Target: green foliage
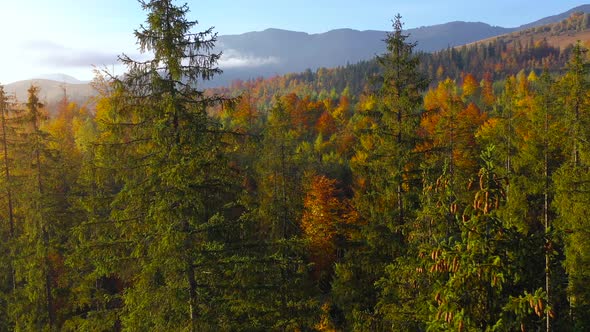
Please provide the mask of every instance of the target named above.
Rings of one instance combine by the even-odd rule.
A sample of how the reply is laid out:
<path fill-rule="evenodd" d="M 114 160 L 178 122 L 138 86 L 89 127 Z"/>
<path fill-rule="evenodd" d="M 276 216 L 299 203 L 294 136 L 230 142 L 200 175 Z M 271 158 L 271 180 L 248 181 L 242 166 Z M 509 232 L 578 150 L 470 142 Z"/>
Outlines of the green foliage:
<path fill-rule="evenodd" d="M 416 70 L 420 60 L 412 53 L 415 45 L 407 42 L 408 36 L 403 34 L 401 18 L 398 14 L 393 23 L 394 31 L 388 34 L 387 42 L 387 53 L 376 59 L 384 71 L 377 81 L 377 103 L 373 109 L 362 110 L 356 117 L 358 142 L 355 155 L 351 161 L 351 167 L 356 176 L 356 186 L 353 204 L 363 221 L 358 240 L 362 249 L 348 250 L 344 263 L 337 265 L 334 291 L 337 305 L 343 310 L 348 321 L 357 330 L 381 328 L 381 314 L 376 308 L 380 295 L 373 285 L 384 277 L 386 266 L 399 257 L 403 257 L 405 249 L 403 232 L 414 214 L 416 190 L 416 161 L 412 152 L 418 141 L 417 130 L 419 124 L 421 93 L 427 86 L 427 80 Z"/>
<path fill-rule="evenodd" d="M 363 64 L 237 83 L 230 89 L 198 90 L 201 83 L 220 72 L 216 65 L 220 55 L 212 52 L 217 37 L 211 29 L 194 33 L 196 22 L 187 20 L 188 7 L 165 0 L 140 1 L 148 16 L 136 34 L 140 49 L 152 56 L 141 62 L 121 56 L 129 71 L 122 77 L 99 74 L 94 84 L 99 92 L 92 111 L 63 99 L 50 119 L 33 86 L 27 103 L 17 104 L 0 89 L 0 330 L 5 331 L 427 331 L 588 330 L 590 313 L 588 221 L 590 171 L 587 53 L 580 44 L 559 51 L 545 42 L 508 37 L 427 55 L 415 55 L 397 15 L 387 41 L 387 53 Z M 554 33 L 585 29 L 589 15 L 577 14 L 555 26 Z M 434 78 L 429 91 L 424 71 Z M 568 58 L 567 73 L 558 74 Z"/>
<path fill-rule="evenodd" d="M 587 249 L 586 232 L 587 227 L 588 181 L 590 174 L 588 170 L 589 161 L 587 157 L 589 149 L 587 125 L 589 118 L 586 111 L 588 103 L 588 65 L 585 56 L 586 50 L 579 43 L 574 47 L 573 54 L 568 67 L 568 72 L 562 79 L 559 86 L 564 89 L 561 94 L 564 107 L 563 123 L 567 131 L 567 137 L 564 141 L 564 149 L 568 156 L 554 176 L 556 187 L 556 195 L 554 204 L 559 214 L 556 227 L 564 232 L 565 258 L 564 266 L 568 276 L 568 295 L 573 314 L 572 318 L 575 322 L 574 330 L 583 330 L 590 326 L 588 321 L 589 307 L 588 269 L 590 261 Z"/>

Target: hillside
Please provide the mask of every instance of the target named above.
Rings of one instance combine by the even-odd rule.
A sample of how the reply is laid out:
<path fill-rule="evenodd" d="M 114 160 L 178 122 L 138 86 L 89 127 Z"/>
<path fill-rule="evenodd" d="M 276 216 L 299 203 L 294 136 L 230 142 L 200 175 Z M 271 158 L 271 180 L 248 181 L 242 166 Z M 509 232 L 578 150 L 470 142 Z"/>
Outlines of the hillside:
<path fill-rule="evenodd" d="M 169 0 L 146 0 L 139 3 L 146 17 L 135 31 L 135 40 L 111 46 L 117 51 L 135 45 L 143 52 L 140 61 L 122 55 L 120 74 L 99 74 L 91 84 L 81 84 L 75 77 L 59 74 L 18 82 L 0 90 L 0 332 L 41 331 L 383 331 L 590 331 L 590 218 L 590 55 L 585 45 L 565 42 L 590 31 L 590 15 L 576 12 L 561 21 L 433 52 L 420 51 L 404 31 L 401 16 L 396 14 L 380 55 L 356 63 L 233 82 L 229 87 L 206 88 L 206 82 L 219 74 L 219 54 L 212 52 L 217 37 L 213 28 L 194 34 L 196 22 L 188 5 Z M 344 29 L 313 35 L 269 28 L 266 39 L 255 33 L 230 41 L 260 53 L 244 54 L 228 48 L 221 65 L 260 73 L 284 68 L 362 55 L 365 32 Z M 457 43 L 499 28 L 480 23 L 453 22 L 437 27 L 420 28 L 425 41 Z M 140 16 L 100 3 L 109 12 L 84 26 L 96 30 L 82 35 L 93 44 L 112 21 L 111 13 L 125 12 L 125 21 Z M 436 16 L 463 9 L 469 16 L 495 9 L 503 16 L 507 10 L 490 1 L 484 10 L 447 2 L 439 10 L 424 2 Z M 6 77 L 28 77 L 41 68 L 25 62 L 0 61 L 17 72 Z M 247 14 L 263 14 L 258 21 L 284 17 L 284 9 L 250 8 Z M 302 15 L 289 15 L 309 28 L 310 14 L 320 3 L 304 4 Z M 78 15 L 59 15 L 64 23 L 98 14 L 86 5 Z M 226 1 L 217 12 L 238 25 L 243 11 L 230 15 Z M 205 10 L 223 1 L 196 6 L 196 12 L 210 19 Z M 63 31 L 47 32 L 58 40 L 72 40 Z M 367 2 L 346 9 L 354 17 Z M 383 4 L 368 8 L 369 16 L 383 10 Z M 38 61 L 51 52 L 45 42 L 46 51 L 35 52 Z M 321 11 L 313 20 L 330 18 Z M 529 9 L 542 2 L 529 0 Z M 4 52 L 24 56 L 12 48 Z M 436 39 L 446 29 L 445 40 Z M 63 55 L 77 52 L 65 48 Z"/>
<path fill-rule="evenodd" d="M 557 22 L 518 31 L 490 38 L 484 39 L 468 45 L 481 44 L 488 44 L 495 41 L 501 42 L 508 45 L 530 45 L 536 43 L 543 42 L 550 46 L 558 48 L 564 48 L 579 41 L 584 42 L 590 41 L 590 14 L 581 11 L 577 11 L 572 13 L 568 16 Z M 590 8 L 585 6 L 582 8 Z"/>
<path fill-rule="evenodd" d="M 430 79 L 432 85 L 436 85 L 439 81 L 448 77 L 461 81 L 465 73 L 471 73 L 480 80 L 484 79 L 502 80 L 511 75 L 515 75 L 522 71 L 527 72 L 534 71 L 538 74 L 546 67 L 552 72 L 557 74 L 562 72 L 570 56 L 572 46 L 577 40 L 586 41 L 590 40 L 590 30 L 587 24 L 590 14 L 574 14 L 560 22 L 508 34 L 432 53 L 421 53 L 420 71 Z M 291 93 L 304 95 L 311 91 L 319 98 L 346 90 L 349 96 L 360 96 L 370 84 L 371 77 L 379 72 L 379 67 L 374 59 L 354 64 L 327 69 L 307 70 L 300 73 L 292 73 L 263 80 L 237 81 L 228 89 L 220 89 L 226 93 L 234 94 L 238 91 L 250 91 L 259 106 L 271 104 L 275 94 L 281 95 Z"/>
<path fill-rule="evenodd" d="M 217 50 L 224 53 L 220 66 L 225 72 L 207 85 L 212 86 L 228 85 L 232 80 L 239 79 L 246 80 L 250 78 L 265 77 L 303 71 L 307 69 L 315 70 L 323 67 L 332 68 L 371 59 L 385 51 L 384 42 L 387 31 L 340 29 L 314 34 L 277 29 L 268 29 L 263 31 L 232 35 L 219 36 Z M 574 13 L 579 12 L 590 13 L 590 5 L 585 5 L 517 27 L 499 27 L 480 22 L 468 22 L 458 21 L 435 25 L 409 29 L 405 31 L 410 37 L 409 41 L 417 43 L 416 51 L 432 53 L 451 47 L 455 47 L 491 38 L 560 22 Z M 556 38 L 569 45 L 569 40 Z"/>
<path fill-rule="evenodd" d="M 590 4 L 578 6 L 560 14 L 555 15 L 551 16 L 532 22 L 528 24 L 521 25 L 518 30 L 524 30 L 536 27 L 555 23 L 560 22 L 577 12 L 590 13 Z"/>
<path fill-rule="evenodd" d="M 329 91 L 333 88 L 341 92 L 347 86 L 355 93 L 359 93 L 365 85 L 367 75 L 376 71 L 371 59 L 385 51 L 384 41 L 387 32 L 371 30 L 363 31 L 348 29 L 339 29 L 317 34 L 310 34 L 278 29 L 268 29 L 263 31 L 232 35 L 218 36 L 217 51 L 223 52 L 220 66 L 225 73 L 203 84 L 208 88 L 226 86 L 237 80 L 245 81 L 261 77 L 267 78 L 289 74 L 287 80 L 295 79 L 299 82 L 314 82 L 313 75 L 328 73 L 328 77 L 317 83 L 319 90 Z M 551 63 L 557 68 L 563 65 L 567 56 L 567 47 L 578 40 L 589 41 L 588 19 L 590 11 L 590 5 L 578 7 L 563 13 L 514 28 L 495 27 L 481 22 L 454 22 L 406 30 L 410 42 L 417 42 L 416 51 L 424 52 L 422 70 L 434 80 L 439 76 L 460 77 L 462 72 L 471 72 L 480 76 L 487 72 L 499 77 L 520 71 L 519 65 L 528 60 L 527 69 L 541 69 L 544 63 Z M 72 84 L 80 81 L 62 74 L 55 74 L 47 78 L 16 82 L 6 86 L 6 91 L 21 100 L 26 100 L 26 91 L 33 81 L 41 87 L 41 99 L 51 103 L 62 98 L 64 86 L 70 99 L 81 103 L 94 94 L 94 90 L 87 84 Z M 335 68 L 329 70 L 319 68 Z"/>
<path fill-rule="evenodd" d="M 18 101 L 27 101 L 27 91 L 32 83 L 40 88 L 40 101 L 47 103 L 52 103 L 62 98 L 64 94 L 64 90 L 70 100 L 83 104 L 87 102 L 89 97 L 94 96 L 96 93 L 90 84 L 75 84 L 65 83 L 57 81 L 44 79 L 34 79 L 30 80 L 20 81 L 5 85 L 5 90 L 8 95 L 15 95 Z"/>
<path fill-rule="evenodd" d="M 303 71 L 307 69 L 330 68 L 372 59 L 376 55 L 386 51 L 383 41 L 386 37 L 387 31 L 341 29 L 315 34 L 276 29 L 268 29 L 260 32 L 250 32 L 245 34 L 220 36 L 217 50 L 224 53 L 220 65 L 225 73 L 212 81 L 212 85 L 226 85 L 236 79 L 246 79 L 261 76 L 265 77 Z M 491 26 L 480 22 L 449 22 L 449 23 L 407 30 L 406 33 L 410 35 L 410 41 L 418 43 L 417 51 L 432 52 L 452 46 L 460 45 L 513 31 L 512 29 Z"/>

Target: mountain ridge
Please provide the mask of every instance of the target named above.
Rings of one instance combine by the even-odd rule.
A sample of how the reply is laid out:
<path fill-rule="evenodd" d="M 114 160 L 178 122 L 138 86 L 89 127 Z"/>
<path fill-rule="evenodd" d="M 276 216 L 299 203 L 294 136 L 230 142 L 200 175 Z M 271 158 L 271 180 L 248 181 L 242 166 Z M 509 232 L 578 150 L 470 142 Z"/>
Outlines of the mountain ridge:
<path fill-rule="evenodd" d="M 590 13 L 590 4 L 584 4 L 579 6 L 578 6 L 571 9 L 562 13 L 546 17 L 536 21 L 526 24 L 521 25 L 517 28 L 518 30 L 527 29 L 535 27 L 549 24 L 556 23 L 565 19 L 575 12 L 579 12 Z"/>
<path fill-rule="evenodd" d="M 22 102 L 26 101 L 28 97 L 28 89 L 33 84 L 40 88 L 39 96 L 42 103 L 50 104 L 62 99 L 65 93 L 70 101 L 73 101 L 82 104 L 86 103 L 89 98 L 96 95 L 95 89 L 88 83 L 81 83 L 75 84 L 46 79 L 31 79 L 27 80 L 19 81 L 4 85 L 5 91 L 8 95 L 15 96 L 18 102 Z"/>
<path fill-rule="evenodd" d="M 322 68 L 332 68 L 367 60 L 385 52 L 385 40 L 388 31 L 370 30 L 359 30 L 348 28 L 340 28 L 321 33 L 309 33 L 268 27 L 266 30 L 218 36 L 218 41 L 215 51 L 223 52 L 219 66 L 225 72 L 211 81 L 203 83 L 203 87 L 227 86 L 234 80 L 246 80 L 261 77 L 267 77 Z M 581 11 L 590 14 L 590 4 L 575 7 L 565 12 L 513 28 L 494 26 L 484 22 L 453 21 L 429 26 L 424 26 L 403 30 L 409 36 L 409 40 L 418 43 L 416 50 L 424 52 L 431 52 L 472 43 L 547 24 L 559 22 L 573 13 Z M 66 89 L 77 95 L 73 99 L 82 99 L 83 93 L 94 94 L 93 90 L 80 87 L 89 85 L 65 74 L 52 74 L 52 76 L 60 76 L 66 79 L 54 80 L 52 84 L 47 83 L 45 97 L 49 99 L 63 96 L 63 84 L 66 83 Z M 26 97 L 26 90 L 30 84 L 41 79 L 14 82 L 5 86 L 8 93 L 15 93 L 18 89 L 17 98 Z M 83 84 L 71 84 L 80 82 Z"/>
<path fill-rule="evenodd" d="M 307 69 L 315 70 L 322 67 L 331 68 L 370 59 L 385 52 L 385 45 L 383 41 L 387 36 L 388 31 L 370 30 L 359 30 L 348 28 L 339 28 L 320 33 L 310 33 L 274 28 L 268 28 L 261 31 L 255 31 L 239 34 L 219 36 L 219 43 L 218 51 L 223 51 L 220 67 L 224 70 L 224 74 L 207 83 L 208 86 L 220 86 L 227 85 L 237 79 L 250 79 L 303 71 Z M 565 12 L 543 18 L 527 24 L 509 28 L 492 25 L 484 22 L 454 21 L 433 25 L 407 29 L 405 33 L 409 35 L 409 41 L 417 43 L 416 51 L 434 52 L 540 26 L 559 22 L 576 12 L 590 13 L 590 4 L 575 7 Z M 234 63 L 246 64 L 240 68 L 226 65 Z"/>

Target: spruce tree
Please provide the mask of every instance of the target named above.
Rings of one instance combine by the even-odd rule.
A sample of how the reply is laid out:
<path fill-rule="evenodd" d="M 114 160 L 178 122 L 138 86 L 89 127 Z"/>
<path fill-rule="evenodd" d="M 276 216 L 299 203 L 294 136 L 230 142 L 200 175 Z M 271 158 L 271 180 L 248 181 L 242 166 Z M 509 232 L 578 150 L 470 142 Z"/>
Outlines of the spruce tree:
<path fill-rule="evenodd" d="M 74 190 L 76 199 L 73 200 L 73 210 L 79 217 L 71 229 L 69 243 L 73 251 L 67 261 L 72 281 L 71 292 L 72 296 L 71 303 L 74 313 L 65 323 L 64 330 L 81 330 L 108 331 L 120 329 L 120 311 L 122 304 L 123 283 L 130 280 L 129 272 L 121 266 L 126 265 L 127 249 L 120 239 L 115 221 L 109 217 L 112 211 L 111 204 L 113 197 L 121 190 L 121 181 L 117 175 L 117 170 L 105 165 L 117 165 L 117 158 L 109 144 L 115 144 L 115 139 L 106 127 L 108 122 L 107 115 L 116 99 L 104 81 L 99 89 L 101 95 L 97 98 L 96 117 L 83 119 L 76 133 L 76 141 L 81 154 L 81 166 Z"/>
<path fill-rule="evenodd" d="M 511 226 L 501 219 L 497 213 L 499 208 L 505 203 L 506 195 L 502 181 L 496 172 L 493 155 L 494 151 L 493 146 L 482 152 L 483 165 L 473 186 L 472 202 L 464 207 L 454 208 L 449 211 L 453 223 L 458 226 L 459 233 L 440 242 L 424 260 L 426 266 L 418 273 L 429 273 L 433 278 L 431 311 L 427 325 L 429 330 L 485 331 L 526 329 L 537 326 L 537 319 L 543 316 L 549 309 L 542 289 L 521 281 L 527 269 L 528 252 L 536 245 L 531 238 L 523 238 L 515 227 Z"/>
<path fill-rule="evenodd" d="M 19 120 L 21 124 L 19 134 L 21 143 L 17 168 L 19 175 L 22 179 L 22 188 L 19 206 L 22 210 L 23 226 L 16 243 L 15 259 L 16 292 L 11 312 L 16 323 L 15 329 L 43 329 L 54 330 L 59 329 L 62 319 L 62 312 L 56 304 L 62 289 L 58 282 L 62 276 L 56 271 L 63 258 L 62 236 L 65 236 L 67 217 L 64 213 L 63 194 L 58 187 L 59 179 L 56 175 L 56 151 L 49 146 L 50 135 L 45 129 L 47 114 L 38 98 L 39 87 L 31 86 L 28 91 L 29 95 L 25 110 Z"/>
<path fill-rule="evenodd" d="M 10 300 L 14 292 L 16 285 L 14 266 L 13 247 L 16 235 L 15 225 L 14 200 L 14 184 L 12 172 L 14 172 L 12 159 L 13 155 L 13 151 L 9 151 L 14 145 L 14 129 L 9 122 L 14 118 L 14 106 L 10 101 L 4 90 L 4 86 L 0 85 L 0 124 L 1 134 L 0 138 L 2 162 L 2 178 L 0 181 L 5 200 L 2 205 L 2 210 L 0 214 L 5 221 L 0 226 L 0 239 L 2 239 L 0 246 L 0 263 L 3 267 L 0 270 L 0 330 L 9 330 L 11 325 L 9 321 L 8 308 Z"/>
<path fill-rule="evenodd" d="M 267 262 L 266 269 L 275 276 L 265 284 L 272 285 L 271 292 L 264 295 L 270 301 L 274 302 L 276 321 L 270 329 L 280 329 L 311 328 L 316 317 L 317 303 L 313 296 L 314 288 L 308 277 L 309 269 L 304 259 L 304 248 L 300 223 L 303 204 L 303 193 L 302 182 L 305 165 L 302 161 L 301 151 L 297 151 L 300 133 L 292 127 L 293 114 L 288 111 L 282 100 L 278 99 L 270 111 L 259 149 L 259 158 L 255 165 L 258 182 L 258 205 L 254 212 L 260 224 L 261 231 L 267 235 L 262 242 L 268 257 L 273 258 Z"/>
<path fill-rule="evenodd" d="M 356 330 L 381 329 L 382 315 L 376 308 L 380 295 L 375 283 L 385 276 L 385 267 L 406 254 L 404 232 L 414 217 L 419 179 L 418 163 L 413 152 L 418 140 L 417 132 L 421 111 L 422 92 L 427 86 L 427 81 L 418 71 L 419 59 L 412 53 L 416 44 L 407 42 L 408 36 L 403 33 L 401 16 L 397 15 L 393 23 L 393 32 L 389 33 L 386 40 L 387 53 L 376 58 L 383 70 L 377 81 L 376 105 L 373 109 L 363 110 L 358 119 L 358 129 L 359 143 L 351 164 L 357 183 L 354 204 L 364 224 L 360 230 L 359 246 L 347 252 L 344 262 L 337 265 L 334 292 L 337 305 L 343 310 L 351 328 Z"/>
<path fill-rule="evenodd" d="M 112 141 L 106 145 L 117 163 L 105 167 L 117 168 L 117 178 L 121 186 L 110 205 L 110 219 L 115 227 L 114 240 L 122 247 L 118 252 L 120 263 L 115 277 L 129 283 L 122 296 L 123 303 L 119 319 L 124 330 L 209 330 L 224 326 L 226 320 L 219 309 L 225 289 L 223 265 L 218 264 L 228 252 L 233 233 L 229 228 L 225 204 L 231 201 L 233 181 L 224 152 L 220 127 L 208 114 L 209 107 L 221 104 L 223 97 L 207 95 L 197 88 L 201 80 L 208 80 L 220 71 L 215 65 L 220 55 L 212 52 L 216 37 L 211 28 L 201 32 L 192 32 L 197 23 L 186 18 L 189 10 L 186 5 L 178 6 L 169 0 L 139 1 L 147 14 L 146 23 L 135 32 L 141 52 L 152 52 L 153 58 L 140 62 L 123 55 L 120 60 L 128 67 L 128 71 L 122 78 L 115 78 L 112 108 L 106 116 L 108 129 L 102 136 L 111 137 Z M 94 274 L 98 278 L 111 278 L 110 274 Z"/>
<path fill-rule="evenodd" d="M 568 135 L 564 141 L 564 152 L 569 156 L 553 177 L 555 182 L 556 190 L 554 203 L 559 215 L 555 223 L 556 227 L 564 233 L 565 255 L 565 260 L 564 264 L 568 277 L 567 291 L 571 315 L 570 320 L 574 322 L 574 328 L 581 331 L 590 328 L 590 290 L 588 281 L 590 277 L 590 248 L 587 241 L 588 217 L 590 202 L 589 198 L 590 186 L 590 145 L 588 145 L 588 133 L 586 129 L 590 123 L 590 118 L 587 112 L 589 101 L 587 92 L 589 87 L 588 74 L 588 65 L 585 54 L 586 50 L 578 43 L 573 49 L 567 72 L 559 83 L 561 90 L 559 101 L 563 107 L 564 113 L 562 119 Z"/>

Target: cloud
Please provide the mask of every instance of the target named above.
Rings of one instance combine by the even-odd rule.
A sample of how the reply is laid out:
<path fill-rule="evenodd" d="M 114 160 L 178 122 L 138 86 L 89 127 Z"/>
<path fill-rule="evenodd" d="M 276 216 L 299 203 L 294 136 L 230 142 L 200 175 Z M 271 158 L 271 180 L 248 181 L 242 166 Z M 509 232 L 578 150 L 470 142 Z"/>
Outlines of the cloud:
<path fill-rule="evenodd" d="M 59 51 L 64 50 L 67 48 L 66 47 L 60 44 L 52 42 L 53 41 L 43 40 L 30 40 L 32 41 L 27 41 L 22 43 L 22 47 L 29 50 L 36 51 Z"/>
<path fill-rule="evenodd" d="M 233 49 L 225 49 L 223 53 L 219 62 L 219 67 L 223 69 L 236 68 L 248 68 L 259 67 L 267 65 L 276 64 L 280 63 L 280 59 L 276 57 L 271 56 L 265 57 L 260 57 L 242 54 L 238 51 Z"/>
<path fill-rule="evenodd" d="M 62 68 L 75 68 L 88 67 L 92 65 L 100 66 L 116 64 L 117 60 L 118 54 L 89 49 L 77 49 L 73 48 L 46 40 L 32 40 L 22 43 L 22 49 L 26 51 L 31 58 L 34 58 L 37 63 L 44 66 Z"/>
<path fill-rule="evenodd" d="M 110 53 L 99 50 L 91 49 L 79 49 L 66 46 L 61 44 L 46 40 L 33 40 L 21 43 L 22 49 L 27 53 L 30 58 L 38 64 L 48 67 L 67 69 L 76 68 L 85 68 L 94 65 L 100 67 L 118 64 L 118 57 L 119 53 Z M 218 64 L 220 68 L 224 69 L 239 68 L 253 68 L 271 65 L 280 63 L 280 59 L 273 56 L 257 56 L 248 54 L 244 54 L 237 50 L 233 49 L 225 49 Z M 146 58 L 146 54 L 134 54 L 129 57 L 142 61 Z"/>
<path fill-rule="evenodd" d="M 101 66 L 115 64 L 117 63 L 117 54 L 109 54 L 97 51 L 81 50 L 69 50 L 65 52 L 58 52 L 44 56 L 39 61 L 46 65 L 66 68 L 87 67 L 93 65 Z"/>

